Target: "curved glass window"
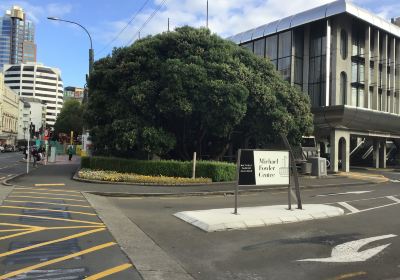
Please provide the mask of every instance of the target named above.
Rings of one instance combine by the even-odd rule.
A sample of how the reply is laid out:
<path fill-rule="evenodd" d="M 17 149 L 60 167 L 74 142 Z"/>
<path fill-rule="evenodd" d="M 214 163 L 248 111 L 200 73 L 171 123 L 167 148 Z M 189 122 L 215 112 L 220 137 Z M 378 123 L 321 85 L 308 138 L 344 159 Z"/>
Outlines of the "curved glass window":
<path fill-rule="evenodd" d="M 340 99 L 340 104 L 345 105 L 347 104 L 347 97 L 346 99 L 347 93 L 347 76 L 345 72 L 341 72 L 340 77 L 340 94 L 339 101 Z"/>
<path fill-rule="evenodd" d="M 348 38 L 347 33 L 346 31 L 342 29 L 340 35 L 340 52 L 342 59 L 346 59 L 347 57 L 347 52 Z"/>

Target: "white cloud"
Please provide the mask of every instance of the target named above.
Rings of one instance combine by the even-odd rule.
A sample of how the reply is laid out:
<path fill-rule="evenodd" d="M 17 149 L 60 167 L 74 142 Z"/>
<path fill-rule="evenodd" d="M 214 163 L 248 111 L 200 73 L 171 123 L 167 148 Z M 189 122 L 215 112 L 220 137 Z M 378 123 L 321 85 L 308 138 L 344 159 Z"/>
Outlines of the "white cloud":
<path fill-rule="evenodd" d="M 227 37 L 281 18 L 295 14 L 334 1 L 332 0 L 293 0 L 291 1 L 283 0 L 209 0 L 209 29 L 223 37 Z M 187 25 L 198 27 L 206 25 L 206 0 L 167 0 L 165 5 L 151 21 L 146 26 L 141 32 L 141 37 L 151 34 L 156 34 L 167 30 L 167 23 L 169 17 L 171 30 L 179 26 Z M 104 45 L 108 43 L 116 36 L 129 20 L 128 18 L 113 22 L 109 22 L 93 31 L 97 42 L 102 42 L 105 49 L 101 51 L 98 55 L 103 55 L 111 50 L 112 46 L 124 46 L 129 44 L 138 38 L 137 33 L 140 28 L 153 11 L 152 7 L 144 10 L 124 32 L 113 42 L 107 46 Z M 360 6 L 373 7 L 375 13 L 387 19 L 392 15 L 393 11 L 400 10 L 400 4 L 392 2 L 393 0 L 384 1 L 386 5 L 374 6 L 375 0 L 354 0 L 355 4 Z M 153 7 L 160 4 L 164 0 L 153 0 Z"/>
<path fill-rule="evenodd" d="M 50 3 L 46 5 L 42 6 L 34 5 L 26 1 L 18 1 L 2 0 L 0 4 L 0 11 L 10 10 L 12 6 L 16 5 L 22 7 L 26 13 L 28 19 L 34 21 L 32 22 L 38 23 L 42 20 L 48 16 L 52 16 L 61 17 L 71 12 L 73 8 L 71 4 Z"/>

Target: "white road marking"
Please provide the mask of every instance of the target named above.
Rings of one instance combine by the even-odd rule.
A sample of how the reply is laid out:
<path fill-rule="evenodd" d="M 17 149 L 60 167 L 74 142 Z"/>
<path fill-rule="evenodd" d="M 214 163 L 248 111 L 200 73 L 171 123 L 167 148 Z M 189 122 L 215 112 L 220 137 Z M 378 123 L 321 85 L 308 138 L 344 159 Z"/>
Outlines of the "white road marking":
<path fill-rule="evenodd" d="M 361 211 L 356 208 L 352 206 L 346 202 L 338 202 L 338 204 L 342 206 L 348 210 L 352 213 L 357 213 Z"/>
<path fill-rule="evenodd" d="M 397 198 L 393 196 L 387 196 L 387 198 L 395 202 L 400 203 L 400 199 Z"/>
<path fill-rule="evenodd" d="M 333 196 L 343 195 L 352 194 L 362 194 L 371 192 L 374 190 L 369 190 L 371 191 L 354 191 L 338 193 L 333 193 L 327 194 L 317 195 L 314 197 L 318 197 Z"/>
<path fill-rule="evenodd" d="M 332 249 L 331 257 L 325 258 L 316 258 L 297 260 L 299 261 L 322 262 L 360 262 L 365 261 L 379 253 L 391 244 L 387 244 L 379 246 L 359 252 L 358 250 L 363 246 L 369 243 L 379 240 L 395 237 L 398 235 L 390 234 L 389 235 L 385 235 L 366 238 L 354 241 L 347 242 L 336 246 Z"/>

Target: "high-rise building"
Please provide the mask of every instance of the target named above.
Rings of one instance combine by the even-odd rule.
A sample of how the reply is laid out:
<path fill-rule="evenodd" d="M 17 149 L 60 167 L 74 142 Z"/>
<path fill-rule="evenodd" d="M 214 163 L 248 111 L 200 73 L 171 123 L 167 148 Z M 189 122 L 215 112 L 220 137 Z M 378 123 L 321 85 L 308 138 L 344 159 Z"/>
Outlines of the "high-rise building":
<path fill-rule="evenodd" d="M 4 16 L 0 18 L 0 69 L 5 64 L 16 64 L 30 62 L 36 62 L 36 45 L 34 40 L 35 38 L 35 29 L 34 24 L 30 21 L 26 20 L 26 16 L 24 10 L 18 6 L 13 6 L 11 10 L 7 10 Z"/>
<path fill-rule="evenodd" d="M 340 0 L 278 20 L 232 36 L 230 40 L 248 49 L 255 54 L 271 61 L 286 81 L 293 85 L 297 85 L 304 93 L 309 95 L 314 119 L 315 136 L 320 147 L 321 154 L 329 155 L 333 172 L 340 168 L 345 171 L 349 171 L 350 163 L 355 164 L 369 158 L 374 167 L 386 167 L 387 158 L 394 154 L 395 148 L 400 146 L 400 19 L 394 19 L 390 22 L 345 0 Z"/>
<path fill-rule="evenodd" d="M 53 126 L 59 113 L 63 105 L 63 82 L 61 78 L 61 71 L 57 68 L 47 67 L 40 63 L 26 63 L 14 65 L 5 64 L 3 69 L 5 84 L 9 86 L 13 90 L 18 93 L 21 97 L 34 98 L 38 99 L 46 104 L 46 121 L 47 125 Z"/>

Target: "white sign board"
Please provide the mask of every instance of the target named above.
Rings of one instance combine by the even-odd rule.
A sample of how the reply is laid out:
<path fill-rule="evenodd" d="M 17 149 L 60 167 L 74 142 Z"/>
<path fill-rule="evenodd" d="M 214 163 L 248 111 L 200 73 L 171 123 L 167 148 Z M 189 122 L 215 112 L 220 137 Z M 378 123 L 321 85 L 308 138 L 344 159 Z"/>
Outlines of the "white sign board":
<path fill-rule="evenodd" d="M 289 161 L 290 163 L 289 155 L 289 151 L 276 151 L 254 150 L 242 150 L 241 154 L 239 170 L 239 180 L 238 185 L 290 185 L 289 176 Z"/>

